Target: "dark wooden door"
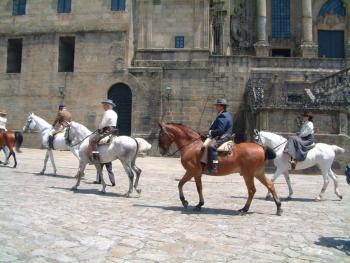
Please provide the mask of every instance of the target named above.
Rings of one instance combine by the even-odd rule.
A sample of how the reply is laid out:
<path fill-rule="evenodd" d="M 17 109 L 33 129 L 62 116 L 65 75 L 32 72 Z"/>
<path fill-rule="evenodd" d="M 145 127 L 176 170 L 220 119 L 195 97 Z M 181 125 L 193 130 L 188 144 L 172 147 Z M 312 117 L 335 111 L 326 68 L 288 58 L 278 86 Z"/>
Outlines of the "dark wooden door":
<path fill-rule="evenodd" d="M 334 58 L 344 58 L 344 31 L 335 31 L 323 30 L 319 30 L 318 33 L 318 43 L 319 57 Z"/>
<path fill-rule="evenodd" d="M 126 85 L 122 83 L 118 83 L 114 85 L 113 85 L 108 92 L 108 98 L 112 100 L 113 100 L 116 105 L 114 108 L 118 115 L 117 127 L 118 127 L 120 136 L 121 135 L 125 135 L 130 136 L 131 134 L 131 128 L 132 106 L 132 93 L 129 87 Z"/>

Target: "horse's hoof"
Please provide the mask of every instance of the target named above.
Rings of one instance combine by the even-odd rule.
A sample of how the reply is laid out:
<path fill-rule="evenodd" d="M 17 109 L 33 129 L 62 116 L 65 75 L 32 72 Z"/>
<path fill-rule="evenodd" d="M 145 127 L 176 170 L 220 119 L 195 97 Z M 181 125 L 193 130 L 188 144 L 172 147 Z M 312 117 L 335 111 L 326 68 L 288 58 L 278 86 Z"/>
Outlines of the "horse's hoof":
<path fill-rule="evenodd" d="M 105 190 L 101 190 L 100 193 L 102 194 L 106 194 L 106 191 Z"/>
<path fill-rule="evenodd" d="M 194 207 L 193 210 L 194 211 L 199 211 L 197 212 L 201 211 L 201 206 L 198 206 L 198 205 Z"/>
<path fill-rule="evenodd" d="M 188 206 L 188 201 L 187 200 L 183 200 L 185 201 L 182 201 L 183 206 L 186 210 Z"/>
<path fill-rule="evenodd" d="M 282 209 L 278 209 L 276 213 L 277 216 L 281 216 L 283 211 Z"/>
<path fill-rule="evenodd" d="M 292 197 L 290 196 L 289 195 L 286 199 L 286 201 L 288 201 L 292 200 Z"/>
<path fill-rule="evenodd" d="M 41 170 L 40 175 L 44 175 L 44 171 L 42 171 Z"/>
<path fill-rule="evenodd" d="M 130 193 L 128 191 L 124 196 L 128 198 L 130 198 Z"/>
<path fill-rule="evenodd" d="M 272 199 L 270 195 L 267 195 L 265 198 L 265 200 L 271 200 Z"/>
<path fill-rule="evenodd" d="M 243 207 L 243 208 L 238 210 L 238 212 L 241 214 L 239 215 L 243 215 L 247 214 L 248 210 L 247 208 Z"/>
<path fill-rule="evenodd" d="M 315 199 L 315 201 L 321 201 L 323 199 L 319 196 L 318 195 Z"/>
<path fill-rule="evenodd" d="M 338 195 L 339 199 L 342 200 L 343 198 L 343 196 L 342 195 Z"/>
<path fill-rule="evenodd" d="M 76 191 L 77 189 L 76 185 L 75 187 L 74 185 L 71 189 L 71 190 Z"/>
<path fill-rule="evenodd" d="M 135 189 L 138 194 L 141 194 L 141 191 L 143 190 L 139 189 Z"/>

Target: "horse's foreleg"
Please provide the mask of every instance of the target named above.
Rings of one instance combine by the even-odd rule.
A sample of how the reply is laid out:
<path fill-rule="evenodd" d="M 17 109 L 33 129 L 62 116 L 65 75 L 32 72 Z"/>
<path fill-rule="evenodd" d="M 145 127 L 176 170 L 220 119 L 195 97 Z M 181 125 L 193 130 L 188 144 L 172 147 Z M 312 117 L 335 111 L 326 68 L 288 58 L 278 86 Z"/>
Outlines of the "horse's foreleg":
<path fill-rule="evenodd" d="M 202 206 L 204 205 L 204 200 L 202 190 L 202 184 L 201 177 L 201 173 L 199 174 L 195 176 L 194 176 L 196 184 L 197 190 L 199 197 L 199 202 L 194 209 L 196 211 L 200 211 Z"/>
<path fill-rule="evenodd" d="M 324 181 L 324 183 L 320 193 L 315 199 L 317 201 L 318 201 L 322 200 L 323 196 L 323 195 L 325 192 L 329 183 L 328 172 L 329 171 L 326 171 L 322 170 L 322 174 Z"/>
<path fill-rule="evenodd" d="M 282 172 L 281 170 L 277 168 L 277 169 L 274 174 L 272 180 L 271 178 L 272 182 L 275 182 L 279 176 L 280 176 Z M 271 197 L 271 193 L 272 192 L 268 191 L 266 196 L 266 200 L 270 199 Z"/>
<path fill-rule="evenodd" d="M 46 153 L 44 160 L 44 165 L 40 173 L 40 174 L 44 174 L 46 169 L 47 163 L 49 156 L 49 150 L 47 150 Z"/>
<path fill-rule="evenodd" d="M 141 172 L 143 171 L 134 164 L 132 168 L 133 168 L 133 169 L 136 174 L 136 180 L 135 178 L 134 188 L 139 195 L 141 193 L 141 189 L 139 189 L 137 188 Z"/>
<path fill-rule="evenodd" d="M 330 168 L 328 172 L 329 177 L 330 176 L 334 183 L 334 190 L 336 195 L 341 199 L 342 199 L 342 195 L 339 190 L 338 188 L 337 175 L 333 172 L 331 168 Z"/>
<path fill-rule="evenodd" d="M 277 211 L 276 213 L 277 215 L 281 215 L 282 214 L 281 203 L 280 199 L 278 196 L 273 183 L 269 178 L 267 178 L 265 174 L 261 174 L 263 175 L 256 176 L 261 183 L 268 189 L 268 191 L 272 193 L 275 203 L 277 207 Z"/>
<path fill-rule="evenodd" d="M 248 198 L 246 202 L 246 203 L 243 208 L 238 211 L 242 213 L 248 212 L 249 209 L 253 198 L 256 191 L 256 189 L 254 183 L 254 177 L 251 175 L 246 175 L 244 174 L 243 176 L 244 178 L 248 193 Z"/>
<path fill-rule="evenodd" d="M 179 197 L 184 207 L 187 208 L 188 206 L 188 202 L 185 198 L 183 192 L 183 187 L 186 182 L 190 180 L 193 176 L 187 171 L 180 181 L 179 182 L 178 186 L 179 192 Z"/>
<path fill-rule="evenodd" d="M 49 155 L 51 161 L 52 167 L 53 165 L 54 175 L 58 174 L 57 173 L 57 171 L 53 155 L 52 149 L 48 149 Z"/>
<path fill-rule="evenodd" d="M 292 198 L 293 192 L 292 188 L 289 174 L 288 169 L 286 172 L 285 170 L 284 176 L 288 186 L 289 192 L 289 196 L 288 194 L 287 200 L 291 200 Z"/>
<path fill-rule="evenodd" d="M 81 179 L 84 175 L 84 171 L 87 164 L 88 163 L 82 162 L 80 161 L 79 167 L 78 171 L 76 175 L 77 180 L 76 184 L 72 187 L 72 190 L 77 190 L 77 188 L 80 184 Z"/>

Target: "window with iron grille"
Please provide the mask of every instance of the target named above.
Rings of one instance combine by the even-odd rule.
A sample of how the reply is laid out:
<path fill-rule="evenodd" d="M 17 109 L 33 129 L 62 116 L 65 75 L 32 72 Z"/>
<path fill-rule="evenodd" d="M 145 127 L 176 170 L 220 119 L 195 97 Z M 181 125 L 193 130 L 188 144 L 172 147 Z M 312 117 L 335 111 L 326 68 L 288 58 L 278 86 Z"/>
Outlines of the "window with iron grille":
<path fill-rule="evenodd" d="M 26 0 L 13 0 L 13 10 L 12 14 L 15 16 L 20 15 L 25 15 L 26 11 Z"/>
<path fill-rule="evenodd" d="M 184 48 L 184 36 L 176 36 L 175 39 L 175 48 Z"/>
<path fill-rule="evenodd" d="M 290 37 L 290 0 L 271 0 L 271 9 L 272 34 L 272 38 L 284 38 L 289 39 Z"/>
<path fill-rule="evenodd" d="M 61 72 L 74 72 L 74 64 L 75 44 L 75 37 L 60 37 L 59 42 L 59 52 L 58 71 Z"/>
<path fill-rule="evenodd" d="M 125 11 L 125 0 L 111 0 L 111 10 L 114 11 Z"/>
<path fill-rule="evenodd" d="M 60 13 L 70 13 L 71 11 L 71 0 L 58 0 L 57 8 L 57 12 Z"/>
<path fill-rule="evenodd" d="M 22 39 L 8 39 L 7 50 L 7 68 L 6 72 L 9 73 L 19 73 L 21 72 L 22 54 Z"/>

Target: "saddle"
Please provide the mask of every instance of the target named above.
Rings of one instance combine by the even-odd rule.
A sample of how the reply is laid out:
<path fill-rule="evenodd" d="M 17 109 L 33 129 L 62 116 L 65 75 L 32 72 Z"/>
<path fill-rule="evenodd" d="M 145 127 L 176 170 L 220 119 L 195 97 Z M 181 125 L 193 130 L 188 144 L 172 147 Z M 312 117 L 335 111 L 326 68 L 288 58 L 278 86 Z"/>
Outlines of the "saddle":
<path fill-rule="evenodd" d="M 310 145 L 306 146 L 306 147 L 308 151 L 315 147 L 316 145 L 316 143 L 314 142 Z"/>
<path fill-rule="evenodd" d="M 224 143 L 217 148 L 217 152 L 230 153 L 232 152 L 234 146 L 234 142 L 231 140 L 229 141 L 228 141 Z"/>
<path fill-rule="evenodd" d="M 107 145 L 111 143 L 114 137 L 114 135 L 112 134 L 110 134 L 106 136 L 99 140 L 97 144 L 100 145 Z"/>

